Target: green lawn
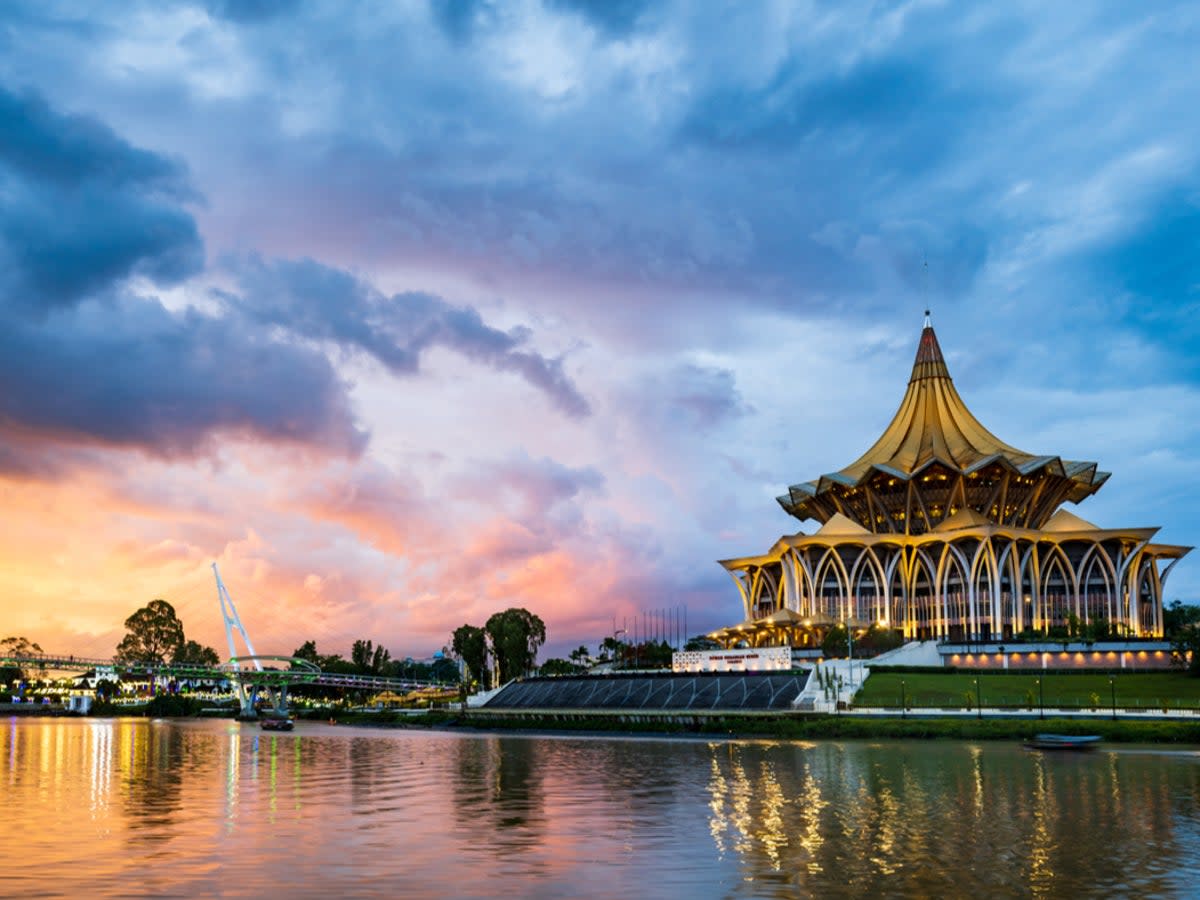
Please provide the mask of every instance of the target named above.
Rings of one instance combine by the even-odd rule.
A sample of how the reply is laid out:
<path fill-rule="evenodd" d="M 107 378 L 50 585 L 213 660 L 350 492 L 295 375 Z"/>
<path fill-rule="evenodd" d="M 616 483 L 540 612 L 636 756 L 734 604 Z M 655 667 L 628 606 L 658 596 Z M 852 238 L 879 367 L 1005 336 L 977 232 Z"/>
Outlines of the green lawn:
<path fill-rule="evenodd" d="M 1111 707 L 1114 691 L 1117 708 L 1200 708 L 1200 679 L 1181 673 L 1135 673 L 1114 675 L 1111 685 L 1108 674 L 1051 674 L 1040 676 L 1036 673 L 1005 674 L 987 673 L 979 675 L 957 672 L 943 674 L 925 673 L 894 673 L 879 671 L 871 674 L 853 702 L 860 707 L 900 707 L 902 694 L 910 707 L 974 708 L 977 689 L 984 707 L 1038 706 L 1041 701 L 1047 707 Z"/>

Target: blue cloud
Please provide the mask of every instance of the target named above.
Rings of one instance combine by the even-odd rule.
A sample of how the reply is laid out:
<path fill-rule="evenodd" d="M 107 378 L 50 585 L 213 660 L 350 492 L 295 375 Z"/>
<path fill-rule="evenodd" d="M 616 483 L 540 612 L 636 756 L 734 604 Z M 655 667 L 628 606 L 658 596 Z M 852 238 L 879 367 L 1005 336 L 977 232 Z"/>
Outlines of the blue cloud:
<path fill-rule="evenodd" d="M 483 7 L 481 0 L 430 0 L 429 8 L 434 20 L 448 39 L 455 44 L 464 44 L 473 36 L 476 18 Z"/>
<path fill-rule="evenodd" d="M 624 37 L 631 33 L 648 7 L 646 0 L 546 0 L 547 7 L 572 12 L 581 16 L 603 34 L 616 37 Z"/>
<path fill-rule="evenodd" d="M 180 163 L 128 144 L 95 119 L 58 113 L 36 94 L 18 95 L 0 88 L 0 259 L 5 266 L 0 276 L 4 302 L 30 311 L 72 304 L 131 275 L 142 275 L 162 284 L 174 284 L 199 271 L 203 263 L 203 246 L 193 218 L 179 203 L 194 195 Z"/>
<path fill-rule="evenodd" d="M 564 370 L 562 358 L 547 358 L 527 348 L 528 329 L 499 330 L 486 324 L 476 308 L 452 305 L 439 297 L 424 292 L 410 291 L 387 296 L 351 274 L 309 260 L 267 262 L 253 258 L 231 263 L 240 278 L 245 293 L 225 297 L 243 315 L 261 326 L 282 328 L 305 338 L 330 342 L 341 347 L 369 354 L 395 374 L 408 375 L 417 372 L 422 353 L 438 345 L 500 371 L 512 371 L 546 394 L 559 410 L 574 418 L 590 415 L 590 405 Z"/>
<path fill-rule="evenodd" d="M 323 447 L 335 453 L 356 454 L 364 448 L 366 437 L 355 425 L 344 385 L 324 356 L 250 332 L 236 319 L 209 317 L 193 310 L 178 315 L 151 301 L 129 297 L 110 304 L 87 303 L 43 322 L 10 321 L 0 332 L 0 430 L 40 435 L 44 443 L 137 447 L 162 456 L 187 457 L 205 452 L 215 432 Z"/>
<path fill-rule="evenodd" d="M 59 108 L 94 110 L 156 150 L 139 151 L 93 120 L 34 110 L 23 95 L 7 98 L 31 134 L 0 157 L 7 220 L 24 224 L 0 235 L 2 303 L 33 298 L 52 311 L 119 290 L 129 273 L 168 281 L 196 271 L 200 232 L 215 252 L 315 260 L 291 269 L 267 263 L 260 283 L 239 271 L 225 315 L 253 336 L 366 354 L 399 375 L 417 373 L 431 347 L 447 348 L 494 370 L 514 372 L 569 414 L 588 403 L 558 358 L 535 351 L 532 335 L 499 327 L 453 295 L 502 298 L 514 318 L 588 339 L 604 359 L 629 359 L 630 372 L 662 372 L 647 403 L 597 411 L 598 427 L 645 433 L 646 467 L 679 471 L 680 446 L 654 446 L 657 431 L 704 431 L 705 441 L 687 443 L 689 484 L 713 482 L 740 498 L 759 490 L 775 444 L 746 444 L 740 385 L 764 422 L 795 420 L 793 449 L 811 452 L 808 424 L 819 420 L 821 441 L 863 438 L 862 405 L 879 387 L 866 384 L 831 409 L 826 381 L 855 379 L 887 353 L 906 374 L 921 309 L 931 304 L 962 391 L 1003 411 L 1005 390 L 1024 397 L 1070 393 L 1072 402 L 999 418 L 998 431 L 1018 444 L 1051 419 L 1083 443 L 1077 456 L 1106 458 L 1123 438 L 1079 417 L 1077 400 L 1110 389 L 1175 384 L 1187 395 L 1197 386 L 1195 173 L 1200 169 L 1200 98 L 1192 72 L 1198 26 L 1182 3 L 1155 10 L 1077 5 L 937 7 L 852 1 L 822 8 L 555 0 L 518 5 L 466 0 L 345 9 L 298 3 L 277 19 L 259 18 L 228 41 L 233 4 L 211 0 L 212 17 L 129 17 L 122 8 L 90 7 L 82 30 L 65 14 L 9 4 L 0 15 L 0 80 L 33 84 Z M 693 521 L 772 527 L 775 507 L 731 507 L 697 491 Z M 736 483 L 713 442 L 735 432 L 747 477 Z M 372 284 L 416 274 L 437 289 L 383 293 Z M 623 373 L 591 370 L 590 391 L 619 393 Z M 1163 429 L 1180 459 L 1195 455 L 1191 438 Z M 165 66 L 155 48 L 177 38 L 179 59 Z M 308 424 L 316 442 L 347 429 Z M 557 454 L 529 436 L 531 455 Z M 58 141 L 35 140 L 40 120 Z M 193 186 L 212 206 L 191 208 Z M 689 372 L 687 359 L 720 364 Z M 777 474 L 775 488 L 804 471 Z M 1118 391 L 1112 405 L 1138 403 Z M 781 333 L 798 342 L 782 353 Z"/>
<path fill-rule="evenodd" d="M 137 274 L 160 284 L 176 284 L 201 270 L 204 254 L 195 223 L 179 203 L 194 195 L 180 163 L 131 145 L 94 118 L 61 114 L 37 96 L 0 91 L 0 341 L 0 468 L 32 470 L 44 468 L 45 445 L 99 445 L 139 447 L 158 454 L 184 457 L 200 451 L 215 432 L 226 431 L 273 441 L 305 443 L 352 455 L 361 451 L 367 438 L 354 422 L 344 384 L 325 357 L 246 328 L 244 321 L 192 311 L 172 312 L 157 301 L 132 294 L 125 280 Z"/>
<path fill-rule="evenodd" d="M 226 19 L 237 24 L 252 25 L 290 15 L 299 7 L 299 0 L 203 0 L 203 4 L 209 14 L 216 18 Z"/>
<path fill-rule="evenodd" d="M 1098 253 L 1102 277 L 1110 283 L 1122 285 L 1136 296 L 1135 311 L 1146 312 L 1149 305 L 1183 313 L 1176 324 L 1189 329 L 1193 335 L 1197 327 L 1196 312 L 1200 302 L 1200 192 L 1177 191 L 1151 209 L 1143 225 L 1114 245 L 1105 248 Z"/>

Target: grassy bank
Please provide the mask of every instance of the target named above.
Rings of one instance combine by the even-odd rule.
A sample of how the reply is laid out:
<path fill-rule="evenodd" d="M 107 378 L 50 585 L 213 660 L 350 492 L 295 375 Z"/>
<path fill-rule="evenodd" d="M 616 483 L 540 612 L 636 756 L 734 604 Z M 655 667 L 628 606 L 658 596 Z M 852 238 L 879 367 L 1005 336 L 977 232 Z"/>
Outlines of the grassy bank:
<path fill-rule="evenodd" d="M 902 697 L 911 708 L 973 708 L 979 699 L 984 707 L 1030 708 L 1040 705 L 1053 708 L 1108 709 L 1114 705 L 1119 709 L 1200 709 L 1200 680 L 1180 672 L 1125 673 L 1113 676 L 1103 673 L 968 673 L 959 671 L 948 673 L 895 673 L 881 669 L 872 672 L 855 699 L 855 706 L 900 709 Z"/>
<path fill-rule="evenodd" d="M 740 717 L 639 717 L 637 721 L 624 721 L 615 717 L 565 716 L 499 716 L 469 713 L 448 718 L 443 713 L 437 720 L 426 723 L 412 721 L 400 724 L 430 727 L 464 727 L 491 730 L 527 730 L 563 732 L 685 734 L 794 739 L 929 739 L 1025 741 L 1040 733 L 1077 734 L 1098 734 L 1108 741 L 1124 743 L 1159 743 L 1200 745 L 1200 724 L 1187 722 L 1135 722 L 1118 720 L 1036 719 L 939 719 L 915 717 L 886 719 L 845 716 L 784 716 L 752 719 Z"/>

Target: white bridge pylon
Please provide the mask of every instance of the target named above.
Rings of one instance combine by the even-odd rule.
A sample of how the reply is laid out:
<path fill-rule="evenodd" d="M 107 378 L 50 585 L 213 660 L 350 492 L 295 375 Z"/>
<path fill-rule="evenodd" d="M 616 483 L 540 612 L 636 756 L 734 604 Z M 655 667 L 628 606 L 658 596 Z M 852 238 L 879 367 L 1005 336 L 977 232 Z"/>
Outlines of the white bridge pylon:
<path fill-rule="evenodd" d="M 240 619 L 236 608 L 222 580 L 216 562 L 212 566 L 216 582 L 218 597 L 229 650 L 229 666 L 232 679 L 236 687 L 242 716 L 252 717 L 256 715 L 255 706 L 258 688 L 256 685 L 248 684 L 238 677 L 242 665 L 247 662 L 251 663 L 256 671 L 263 672 L 263 666 Z M 270 689 L 274 706 L 281 711 L 286 709 L 286 684 L 282 684 L 275 690 Z M 245 656 L 239 656 L 234 640 L 233 632 L 235 628 L 240 635 L 247 652 Z"/>

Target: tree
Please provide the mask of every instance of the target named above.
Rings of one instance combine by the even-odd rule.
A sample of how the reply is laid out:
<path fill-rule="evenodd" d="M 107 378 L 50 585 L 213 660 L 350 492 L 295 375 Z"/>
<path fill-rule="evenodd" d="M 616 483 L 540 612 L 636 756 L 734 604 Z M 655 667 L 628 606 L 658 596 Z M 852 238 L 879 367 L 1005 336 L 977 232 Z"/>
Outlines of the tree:
<path fill-rule="evenodd" d="M 308 640 L 293 652 L 293 658 L 304 660 L 318 666 L 320 665 L 321 658 L 318 654 L 316 645 L 314 640 Z"/>
<path fill-rule="evenodd" d="M 28 641 L 24 636 L 13 636 L 0 640 L 0 657 L 8 657 L 27 658 L 39 655 L 44 651 L 37 643 Z M 26 674 L 21 667 L 11 666 L 0 666 L 0 683 L 17 682 L 25 680 Z"/>
<path fill-rule="evenodd" d="M 840 658 L 848 655 L 849 636 L 846 627 L 839 624 L 829 629 L 824 638 L 821 645 L 822 651 L 826 658 Z"/>
<path fill-rule="evenodd" d="M 665 641 L 647 641 L 636 644 L 624 645 L 622 649 L 622 667 L 631 667 L 639 669 L 648 669 L 671 668 L 673 651 L 669 644 Z"/>
<path fill-rule="evenodd" d="M 360 674 L 364 674 L 370 672 L 370 666 L 374 649 L 372 640 L 356 640 L 352 646 L 351 655 L 351 661 Z"/>
<path fill-rule="evenodd" d="M 882 653 L 899 647 L 904 643 L 904 639 L 900 631 L 874 622 L 863 635 L 855 639 L 856 655 L 860 647 L 865 654 L 872 655 Z"/>
<path fill-rule="evenodd" d="M 1186 669 L 1190 676 L 1200 676 L 1200 624 L 1189 624 L 1175 630 L 1171 637 L 1172 665 Z"/>
<path fill-rule="evenodd" d="M 538 650 L 545 640 L 546 635 L 544 622 L 536 615 L 522 608 L 512 608 L 492 615 L 485 624 L 484 629 L 490 641 L 502 684 L 519 677 L 534 667 Z"/>
<path fill-rule="evenodd" d="M 453 632 L 451 646 L 452 650 L 463 662 L 466 668 L 468 679 L 483 683 L 486 671 L 487 653 L 487 636 L 483 628 L 465 624 Z"/>
<path fill-rule="evenodd" d="M 443 656 L 435 659 L 430 669 L 430 673 L 434 679 L 439 682 L 454 682 L 458 680 L 459 676 L 459 670 L 454 661 Z"/>
<path fill-rule="evenodd" d="M 170 603 L 161 599 L 154 599 L 147 606 L 138 610 L 124 621 L 127 633 L 116 649 L 116 659 L 125 662 L 163 663 L 179 651 L 185 640 L 183 626 Z"/>
<path fill-rule="evenodd" d="M 600 649 L 603 655 L 607 655 L 614 663 L 622 657 L 625 644 L 614 636 L 606 636 L 601 643 Z"/>
<path fill-rule="evenodd" d="M 1073 611 L 1069 611 L 1067 617 L 1067 632 L 1068 636 L 1073 638 L 1079 635 L 1081 630 L 1081 620 Z"/>
<path fill-rule="evenodd" d="M 575 663 L 559 658 L 552 658 L 545 661 L 539 669 L 539 674 L 547 676 L 562 676 L 579 674 L 584 671 L 583 667 Z"/>
<path fill-rule="evenodd" d="M 216 650 L 209 646 L 202 645 L 193 640 L 186 640 L 175 652 L 172 658 L 173 664 L 181 664 L 201 666 L 210 666 L 214 667 L 220 664 L 221 660 Z"/>
<path fill-rule="evenodd" d="M 585 645 L 579 647 L 568 654 L 569 659 L 581 669 L 585 668 L 590 659 L 590 653 Z"/>
<path fill-rule="evenodd" d="M 1179 632 L 1190 626 L 1200 623 L 1200 606 L 1184 605 L 1180 600 L 1173 600 L 1164 610 L 1164 635 L 1169 641 Z"/>
<path fill-rule="evenodd" d="M 384 672 L 390 660 L 390 652 L 381 645 L 376 647 L 371 660 L 371 672 L 374 674 L 380 674 Z"/>

